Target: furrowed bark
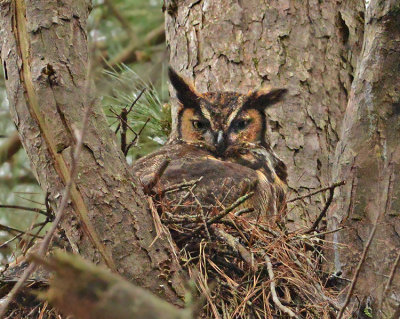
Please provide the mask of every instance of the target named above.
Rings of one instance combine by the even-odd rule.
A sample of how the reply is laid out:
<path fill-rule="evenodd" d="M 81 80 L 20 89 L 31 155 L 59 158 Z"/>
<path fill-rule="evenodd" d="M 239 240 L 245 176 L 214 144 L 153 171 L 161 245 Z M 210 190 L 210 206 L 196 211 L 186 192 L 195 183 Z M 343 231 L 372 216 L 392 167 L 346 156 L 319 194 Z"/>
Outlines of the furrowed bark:
<path fill-rule="evenodd" d="M 171 54 L 170 60 L 173 67 L 189 79 L 193 79 L 200 92 L 222 90 L 247 92 L 260 87 L 285 87 L 290 90 L 281 108 L 268 109 L 269 121 L 267 132 L 274 149 L 288 166 L 289 187 L 297 193 L 305 194 L 312 190 L 329 185 L 331 156 L 335 149 L 353 75 L 361 45 L 363 26 L 364 0 L 330 1 L 267 1 L 251 0 L 193 1 L 189 0 L 177 1 L 166 1 L 166 35 Z M 326 199 L 321 194 L 312 198 L 309 205 L 307 199 L 303 209 L 294 210 L 292 216 L 298 223 L 302 219 L 311 224 L 322 208 Z"/>
<path fill-rule="evenodd" d="M 2 63 L 7 75 L 6 87 L 12 115 L 37 178 L 44 191 L 49 192 L 49 198 L 55 207 L 59 202 L 62 190 L 68 178 L 72 150 L 75 143 L 74 131 L 80 127 L 82 115 L 88 64 L 88 54 L 86 24 L 91 2 L 69 0 L 53 2 L 45 1 L 4 1 L 0 2 L 0 47 Z M 96 263 L 103 263 L 139 286 L 147 288 L 174 303 L 179 304 L 184 293 L 183 284 L 184 277 L 170 245 L 164 236 L 153 243 L 156 233 L 147 201 L 137 180 L 132 177 L 125 159 L 119 149 L 114 136 L 109 129 L 100 105 L 91 90 L 86 100 L 92 104 L 88 134 L 84 139 L 84 146 L 80 159 L 78 176 L 71 194 L 71 200 L 62 222 L 62 226 L 74 252 Z"/>
<path fill-rule="evenodd" d="M 390 277 L 392 267 L 400 250 L 400 220 L 399 216 L 400 202 L 400 146 L 399 142 L 400 130 L 400 93 L 399 89 L 400 77 L 400 1 L 382 1 L 372 0 L 367 10 L 364 43 L 345 116 L 335 157 L 333 176 L 333 180 L 347 180 L 347 185 L 339 189 L 329 212 L 329 228 L 334 229 L 338 226 L 348 226 L 348 231 L 336 233 L 331 239 L 335 242 L 334 251 L 335 271 L 342 271 L 346 278 L 351 279 L 357 264 L 361 258 L 361 254 L 376 220 L 378 224 L 374 237 L 361 268 L 353 296 L 357 295 L 360 301 L 367 296 L 372 296 L 374 316 L 389 318 L 400 302 L 398 294 L 400 290 L 400 272 L 393 273 L 392 281 L 387 294 L 383 295 L 384 288 Z M 382 301 L 385 306 L 380 310 L 376 310 Z"/>

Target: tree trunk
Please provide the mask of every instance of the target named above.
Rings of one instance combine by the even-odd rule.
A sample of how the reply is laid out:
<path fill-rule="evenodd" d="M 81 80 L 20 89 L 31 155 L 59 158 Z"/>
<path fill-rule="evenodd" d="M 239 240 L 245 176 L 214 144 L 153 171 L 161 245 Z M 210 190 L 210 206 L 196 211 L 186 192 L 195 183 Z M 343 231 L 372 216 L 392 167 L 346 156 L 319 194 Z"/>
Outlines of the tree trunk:
<path fill-rule="evenodd" d="M 344 278 L 351 279 L 375 220 L 379 217 L 377 231 L 358 280 L 357 291 L 360 297 L 371 294 L 378 305 L 385 296 L 393 298 L 387 302 L 397 304 L 394 292 L 399 291 L 399 275 L 394 261 L 399 259 L 399 185 L 397 176 L 399 169 L 399 110 L 399 1 L 372 1 L 369 8 L 364 36 L 364 1 L 270 1 L 266 3 L 258 1 L 225 0 L 217 2 L 206 1 L 166 1 L 167 39 L 171 54 L 170 60 L 173 67 L 193 81 L 200 91 L 232 90 L 245 92 L 260 86 L 285 87 L 289 88 L 289 96 L 281 109 L 269 109 L 268 135 L 275 150 L 289 167 L 289 189 L 302 193 L 343 180 L 347 181 L 346 187 L 341 189 L 335 198 L 335 205 L 331 206 L 328 227 L 332 230 L 342 226 L 349 227 L 333 236 L 336 243 L 345 244 L 350 249 L 335 249 L 329 265 L 333 271 L 344 270 Z M 321 194 L 303 203 L 302 209 L 295 208 L 290 216 L 295 220 L 303 219 L 307 223 L 312 222 L 327 200 Z"/>
<path fill-rule="evenodd" d="M 175 69 L 194 81 L 196 87 L 201 91 L 231 90 L 244 92 L 261 87 L 285 87 L 290 90 L 282 109 L 272 108 L 268 109 L 269 121 L 267 132 L 272 146 L 289 168 L 289 186 L 294 192 L 305 193 L 330 183 L 330 163 L 338 138 L 339 131 L 361 45 L 363 26 L 364 5 L 363 0 L 335 1 L 267 1 L 251 0 L 195 1 L 167 1 L 166 28 L 171 64 Z M 311 204 L 305 202 L 302 209 L 295 209 L 291 215 L 297 221 L 304 218 L 307 223 L 315 219 L 325 200 L 321 195 L 313 198 Z"/>
<path fill-rule="evenodd" d="M 348 227 L 347 231 L 338 232 L 333 238 L 334 242 L 345 246 L 336 245 L 334 251 L 335 271 L 344 271 L 344 276 L 351 279 L 355 266 L 361 258 L 361 253 L 369 238 L 374 224 L 377 223 L 376 231 L 363 264 L 356 287 L 356 294 L 364 296 L 372 295 L 375 306 L 385 300 L 388 306 L 382 309 L 383 313 L 373 313 L 379 317 L 390 314 L 394 309 L 387 308 L 390 304 L 400 306 L 400 271 L 392 273 L 396 268 L 395 261 L 400 252 L 400 220 L 399 216 L 400 202 L 400 146 L 399 142 L 400 124 L 400 71 L 400 1 L 371 1 L 367 11 L 364 44 L 343 123 L 339 142 L 336 149 L 333 174 L 333 179 L 346 179 L 348 184 L 337 193 L 335 204 L 331 208 L 329 228 L 334 229 L 340 225 Z"/>
<path fill-rule="evenodd" d="M 78 177 L 71 193 L 71 202 L 64 214 L 61 227 L 65 232 L 73 251 L 96 263 L 104 263 L 133 282 L 154 292 L 171 302 L 179 304 L 184 293 L 183 278 L 179 264 L 164 234 L 153 243 L 157 236 L 149 206 L 138 182 L 132 177 L 126 162 L 107 123 L 99 103 L 93 96 L 92 90 L 85 92 L 88 70 L 88 55 L 86 23 L 90 8 L 90 1 L 30 1 L 20 0 L 12 1 L 2 0 L 0 4 L 0 45 L 1 58 L 5 72 L 6 86 L 11 112 L 34 171 L 43 190 L 49 193 L 49 198 L 55 207 L 59 204 L 62 191 L 70 175 L 71 153 L 76 141 L 74 133 L 80 126 L 84 108 L 84 100 L 91 104 L 89 129 L 84 139 L 84 144 L 79 163 Z"/>

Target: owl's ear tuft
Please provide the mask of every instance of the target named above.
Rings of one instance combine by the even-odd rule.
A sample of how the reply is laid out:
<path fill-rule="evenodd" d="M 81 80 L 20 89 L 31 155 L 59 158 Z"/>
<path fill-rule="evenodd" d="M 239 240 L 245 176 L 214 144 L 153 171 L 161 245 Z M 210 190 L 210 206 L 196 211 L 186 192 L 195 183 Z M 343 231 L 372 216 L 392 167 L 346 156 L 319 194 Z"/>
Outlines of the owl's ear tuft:
<path fill-rule="evenodd" d="M 265 109 L 282 100 L 287 92 L 287 89 L 281 88 L 279 89 L 274 89 L 267 92 L 262 90 L 258 91 L 252 92 L 249 94 L 244 106 L 246 108 L 250 108 Z"/>
<path fill-rule="evenodd" d="M 176 91 L 176 95 L 178 99 L 181 103 L 184 108 L 195 108 L 199 107 L 199 96 L 194 88 L 189 84 L 179 75 L 170 67 L 168 69 L 168 74 L 170 81 L 172 85 Z"/>

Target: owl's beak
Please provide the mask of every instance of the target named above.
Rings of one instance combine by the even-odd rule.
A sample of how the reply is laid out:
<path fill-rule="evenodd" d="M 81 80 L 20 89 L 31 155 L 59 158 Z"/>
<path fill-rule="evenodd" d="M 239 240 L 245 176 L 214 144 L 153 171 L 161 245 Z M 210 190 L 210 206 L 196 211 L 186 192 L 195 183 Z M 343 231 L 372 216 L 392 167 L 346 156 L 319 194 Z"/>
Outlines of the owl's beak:
<path fill-rule="evenodd" d="M 226 145 L 223 132 L 221 129 L 220 131 L 218 131 L 215 141 L 215 145 L 217 153 L 220 155 L 222 155 L 226 148 Z"/>

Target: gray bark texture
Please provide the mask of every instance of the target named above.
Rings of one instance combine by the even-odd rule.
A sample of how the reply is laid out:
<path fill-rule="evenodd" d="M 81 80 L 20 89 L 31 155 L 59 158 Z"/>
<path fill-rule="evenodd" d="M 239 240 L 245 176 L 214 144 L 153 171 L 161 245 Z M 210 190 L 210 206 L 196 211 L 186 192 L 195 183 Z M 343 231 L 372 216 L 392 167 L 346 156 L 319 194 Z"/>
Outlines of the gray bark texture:
<path fill-rule="evenodd" d="M 90 1 L 46 1 L 2 0 L 0 4 L 0 46 L 1 58 L 6 76 L 6 87 L 12 116 L 31 162 L 32 167 L 43 190 L 49 193 L 49 198 L 55 207 L 59 204 L 62 191 L 69 177 L 72 150 L 75 144 L 75 131 L 81 124 L 86 101 L 91 104 L 89 130 L 84 139 L 84 145 L 79 162 L 78 176 L 71 193 L 71 202 L 64 214 L 61 226 L 67 237 L 73 251 L 96 263 L 102 263 L 138 285 L 148 289 L 172 303 L 179 304 L 184 293 L 181 269 L 166 235 L 162 235 L 157 240 L 151 210 L 138 182 L 131 175 L 130 170 L 116 142 L 115 136 L 109 129 L 100 105 L 94 97 L 93 90 L 85 90 L 88 72 L 88 53 L 86 23 L 90 8 Z"/>
<path fill-rule="evenodd" d="M 398 260 L 396 265 L 395 261 L 400 252 L 400 146 L 399 142 L 400 132 L 400 93 L 399 89 L 400 75 L 400 1 L 379 1 L 375 0 L 370 3 L 366 15 L 366 23 L 363 47 L 340 134 L 340 141 L 337 146 L 333 168 L 333 179 L 343 179 L 347 181 L 347 185 L 338 191 L 328 217 L 330 230 L 340 226 L 348 227 L 346 231 L 339 232 L 331 238 L 335 242 L 334 251 L 335 271 L 343 271 L 346 278 L 351 278 L 376 222 L 376 231 L 363 263 L 356 286 L 355 294 L 363 296 L 371 296 L 371 302 L 375 305 L 375 309 L 383 302 L 382 311 L 374 312 L 374 316 L 387 318 L 400 304 L 400 274 Z"/>

